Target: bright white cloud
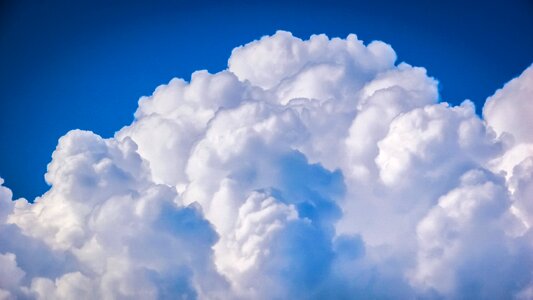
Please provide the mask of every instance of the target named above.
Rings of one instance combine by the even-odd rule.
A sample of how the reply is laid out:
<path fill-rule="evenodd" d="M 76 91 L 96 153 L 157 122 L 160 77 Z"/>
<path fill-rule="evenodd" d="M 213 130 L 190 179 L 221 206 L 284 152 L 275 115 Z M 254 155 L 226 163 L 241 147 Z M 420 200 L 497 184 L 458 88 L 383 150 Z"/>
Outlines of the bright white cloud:
<path fill-rule="evenodd" d="M 492 96 L 488 98 L 483 110 L 483 115 L 488 124 L 492 128 L 499 134 L 507 133 L 512 135 L 516 143 L 533 143 L 533 120 L 531 117 L 533 114 L 533 68 L 529 67 L 518 77 L 509 82 Z"/>
<path fill-rule="evenodd" d="M 0 186 L 0 299 L 24 298 L 49 299 L 198 298 L 202 299 L 377 298 L 528 298 L 533 292 L 533 179 L 532 92 L 533 66 L 488 99 L 483 119 L 477 116 L 471 101 L 454 107 L 438 101 L 437 81 L 427 76 L 425 69 L 395 62 L 396 56 L 391 47 L 383 42 L 362 43 L 354 34 L 342 39 L 317 35 L 303 41 L 283 31 L 234 49 L 226 70 L 213 75 L 203 70 L 193 73 L 190 83 L 177 78 L 157 88 L 152 96 L 141 98 L 134 121 L 107 140 L 87 131 L 73 130 L 60 139 L 45 177 L 51 189 L 32 203 L 22 199 L 13 201 L 10 189 Z"/>

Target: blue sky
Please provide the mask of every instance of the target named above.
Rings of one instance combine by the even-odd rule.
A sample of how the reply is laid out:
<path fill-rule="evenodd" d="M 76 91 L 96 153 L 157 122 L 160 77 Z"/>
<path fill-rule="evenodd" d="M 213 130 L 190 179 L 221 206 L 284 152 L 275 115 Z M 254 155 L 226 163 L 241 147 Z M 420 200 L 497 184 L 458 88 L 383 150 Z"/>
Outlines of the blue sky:
<path fill-rule="evenodd" d="M 398 60 L 427 68 L 429 75 L 438 79 L 441 99 L 456 104 L 469 97 L 476 103 L 478 112 L 487 96 L 524 70 L 532 62 L 533 44 L 533 5 L 530 0 L 511 1 L 408 1 L 400 4 L 395 1 L 313 1 L 304 4 L 290 1 L 271 1 L 267 4 L 257 1 L 215 3 L 200 1 L 4 1 L 1 5 L 0 32 L 0 175 L 16 196 L 32 198 L 43 193 L 47 188 L 43 176 L 59 137 L 74 128 L 90 130 L 108 138 L 117 130 L 131 122 L 140 96 L 151 94 L 155 87 L 177 76 L 188 80 L 192 71 L 203 69 L 215 72 L 225 69 L 231 49 L 280 29 L 291 31 L 295 36 L 306 39 L 313 33 L 326 33 L 329 37 L 344 37 L 355 32 L 363 41 L 381 40 L 391 44 L 398 55 Z"/>

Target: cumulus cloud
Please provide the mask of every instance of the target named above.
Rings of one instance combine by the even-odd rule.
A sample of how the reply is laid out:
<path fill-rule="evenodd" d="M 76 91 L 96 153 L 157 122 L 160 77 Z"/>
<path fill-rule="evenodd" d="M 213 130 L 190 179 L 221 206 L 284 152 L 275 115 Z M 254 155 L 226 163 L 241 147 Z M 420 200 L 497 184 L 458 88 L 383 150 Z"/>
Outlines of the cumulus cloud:
<path fill-rule="evenodd" d="M 188 82 L 177 78 L 157 88 L 152 96 L 140 98 L 134 121 L 107 140 L 88 131 L 72 130 L 60 139 L 45 177 L 51 189 L 33 201 L 12 198 L 11 191 L 0 183 L 0 299 L 213 299 L 436 298 L 530 298 L 533 294 L 533 138 L 531 134 L 533 66 L 489 97 L 480 118 L 469 100 L 455 107 L 439 100 L 437 81 L 426 74 L 426 69 L 396 62 L 395 50 L 380 40 L 365 44 L 352 34 L 345 39 L 316 35 L 305 41 L 281 31 L 232 50 L 227 69 L 215 74 L 197 70 Z"/>

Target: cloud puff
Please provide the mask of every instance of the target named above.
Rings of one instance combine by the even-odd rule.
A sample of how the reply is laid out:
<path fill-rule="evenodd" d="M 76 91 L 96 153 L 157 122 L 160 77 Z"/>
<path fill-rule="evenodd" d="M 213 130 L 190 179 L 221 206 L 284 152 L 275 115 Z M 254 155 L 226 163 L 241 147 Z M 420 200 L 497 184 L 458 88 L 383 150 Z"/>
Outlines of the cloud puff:
<path fill-rule="evenodd" d="M 483 117 L 498 134 L 507 133 L 512 135 L 516 143 L 533 143 L 533 132 L 529 129 L 533 127 L 533 120 L 530 118 L 533 113 L 533 103 L 530 98 L 533 93 L 533 68 L 529 67 L 519 77 L 512 80 L 499 90 L 492 96 L 488 98 L 483 110 Z"/>
<path fill-rule="evenodd" d="M 533 66 L 488 98 L 480 119 L 469 100 L 456 107 L 439 101 L 437 82 L 422 68 L 395 62 L 397 56 L 389 45 L 376 41 L 366 45 L 353 34 L 344 39 L 316 35 L 304 41 L 282 31 L 234 49 L 225 70 L 214 75 L 202 70 L 192 74 L 190 83 L 177 78 L 157 88 L 151 96 L 141 98 L 133 123 L 119 130 L 113 138 L 104 139 L 88 131 L 73 130 L 60 139 L 45 177 L 51 189 L 31 203 L 23 199 L 13 200 L 10 190 L 0 184 L 0 299 L 95 299 L 167 299 L 408 298 L 530 298 L 533 294 L 533 201 L 533 139 L 531 135 Z"/>

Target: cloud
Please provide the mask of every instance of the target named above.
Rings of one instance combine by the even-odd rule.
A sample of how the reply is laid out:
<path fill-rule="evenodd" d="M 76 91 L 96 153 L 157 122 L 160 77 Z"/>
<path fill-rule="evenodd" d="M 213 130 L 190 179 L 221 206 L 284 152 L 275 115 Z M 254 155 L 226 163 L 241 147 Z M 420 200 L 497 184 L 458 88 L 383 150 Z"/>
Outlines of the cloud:
<path fill-rule="evenodd" d="M 430 290 L 451 298 L 507 298 L 517 282 L 527 282 L 531 276 L 532 260 L 527 242 L 521 238 L 507 235 L 505 231 L 505 222 L 509 215 L 510 200 L 502 178 L 496 178 L 482 170 L 471 170 L 461 177 L 459 186 L 440 198 L 438 202 L 419 223 L 417 227 L 417 237 L 419 246 L 417 256 L 417 265 L 412 275 L 414 285 L 425 290 Z M 494 273 L 507 275 L 495 277 Z"/>
<path fill-rule="evenodd" d="M 533 143 L 533 135 L 532 131 L 528 129 L 533 127 L 533 120 L 530 118 L 533 113 L 533 104 L 531 100 L 531 96 L 533 92 L 533 68 L 530 67 L 523 72 L 523 74 L 507 83 L 503 88 L 499 90 L 492 96 L 488 98 L 483 110 L 484 119 L 488 122 L 489 126 L 495 130 L 498 134 L 507 133 L 512 135 L 516 143 Z"/>
<path fill-rule="evenodd" d="M 439 101 L 437 81 L 426 74 L 426 69 L 397 62 L 393 48 L 379 40 L 366 45 L 353 34 L 344 39 L 316 35 L 304 41 L 282 31 L 237 48 L 230 54 L 228 69 L 213 75 L 205 71 L 194 72 L 190 82 L 175 78 L 139 101 L 134 121 L 107 140 L 87 131 L 74 130 L 61 137 L 45 176 L 51 189 L 31 203 L 23 199 L 13 200 L 11 191 L 0 184 L 0 298 L 57 299 L 198 298 L 202 299 L 339 298 L 529 298 L 533 290 L 533 203 L 533 138 L 530 133 L 533 66 L 487 99 L 481 119 L 469 100 L 455 107 Z"/>

